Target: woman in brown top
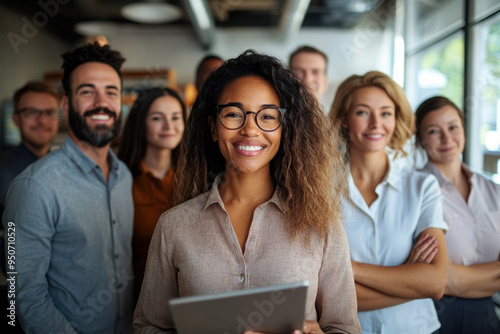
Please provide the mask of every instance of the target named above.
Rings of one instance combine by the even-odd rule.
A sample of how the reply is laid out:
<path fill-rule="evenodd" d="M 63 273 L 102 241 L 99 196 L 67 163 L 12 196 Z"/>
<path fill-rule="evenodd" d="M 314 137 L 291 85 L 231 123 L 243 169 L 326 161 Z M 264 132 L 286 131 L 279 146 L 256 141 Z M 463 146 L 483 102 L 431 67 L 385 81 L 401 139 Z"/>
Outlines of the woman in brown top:
<path fill-rule="evenodd" d="M 347 242 L 340 217 L 341 206 L 340 195 L 345 192 L 346 186 L 342 173 L 343 165 L 339 139 L 312 93 L 278 59 L 248 50 L 238 57 L 227 61 L 208 78 L 194 104 L 187 124 L 185 140 L 176 178 L 174 204 L 180 204 L 161 216 L 152 239 L 144 280 L 134 318 L 136 333 L 162 332 L 175 333 L 175 327 L 168 303 L 171 298 L 252 288 L 308 280 L 309 286 L 306 307 L 306 333 L 360 333 L 355 292 Z"/>
<path fill-rule="evenodd" d="M 173 181 L 175 168 L 179 155 L 179 146 L 184 130 L 186 113 L 186 109 L 180 97 L 174 90 L 167 88 L 153 88 L 141 92 L 130 111 L 123 132 L 118 157 L 125 162 L 133 174 L 134 226 L 132 246 L 133 246 L 134 289 L 136 300 L 142 283 L 150 240 L 159 217 L 162 213 L 170 208 L 173 190 Z"/>

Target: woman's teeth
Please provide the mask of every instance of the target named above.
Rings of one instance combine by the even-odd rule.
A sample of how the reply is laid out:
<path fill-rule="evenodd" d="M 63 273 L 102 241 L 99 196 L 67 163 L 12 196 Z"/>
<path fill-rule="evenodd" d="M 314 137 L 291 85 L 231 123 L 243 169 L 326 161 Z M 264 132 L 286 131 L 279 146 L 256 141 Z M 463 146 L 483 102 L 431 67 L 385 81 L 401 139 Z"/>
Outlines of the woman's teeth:
<path fill-rule="evenodd" d="M 263 146 L 237 146 L 238 149 L 248 151 L 257 151 L 263 149 Z"/>

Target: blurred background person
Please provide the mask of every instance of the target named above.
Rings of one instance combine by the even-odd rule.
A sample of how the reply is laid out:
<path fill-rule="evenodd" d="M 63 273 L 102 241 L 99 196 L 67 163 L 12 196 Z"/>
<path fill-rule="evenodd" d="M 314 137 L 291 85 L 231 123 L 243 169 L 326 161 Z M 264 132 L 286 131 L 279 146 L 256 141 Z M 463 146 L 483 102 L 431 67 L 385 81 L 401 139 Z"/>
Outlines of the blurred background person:
<path fill-rule="evenodd" d="M 223 64 L 224 60 L 220 57 L 216 55 L 212 54 L 208 54 L 200 60 L 196 68 L 194 84 L 189 84 L 185 86 L 184 93 L 184 101 L 187 108 L 188 116 L 190 111 L 191 107 L 195 100 L 197 95 L 200 91 L 203 83 L 207 78 L 210 74 Z"/>
<path fill-rule="evenodd" d="M 328 59 L 325 53 L 311 46 L 301 46 L 292 53 L 289 58 L 289 66 L 292 70 L 312 91 L 320 102 L 328 87 L 327 66 Z"/>
<path fill-rule="evenodd" d="M 57 133 L 59 124 L 59 102 L 56 93 L 53 88 L 42 82 L 37 82 L 33 81 L 26 84 L 15 92 L 13 98 L 14 109 L 13 120 L 15 124 L 19 129 L 21 137 L 21 142 L 19 146 L 4 152 L 0 153 L 0 217 L 3 212 L 6 193 L 10 182 L 29 165 L 48 153 L 50 148 L 51 143 Z"/>
<path fill-rule="evenodd" d="M 435 303 L 441 325 L 440 334 L 482 333 L 486 334 L 500 333 L 500 323 L 495 313 L 494 306 L 491 296 L 500 289 L 500 186 L 472 171 L 462 162 L 461 157 L 465 145 L 464 122 L 463 112 L 446 97 L 438 96 L 425 100 L 416 110 L 416 136 L 417 144 L 425 149 L 429 160 L 423 170 L 437 176 L 444 199 L 444 218 L 449 227 L 446 237 L 449 261 L 449 272 L 445 296 Z"/>
<path fill-rule="evenodd" d="M 225 62 L 222 58 L 216 55 L 212 54 L 208 54 L 200 61 L 197 67 L 196 72 L 195 84 L 198 92 L 200 92 L 202 86 L 205 81 L 211 73 L 221 66 Z"/>
<path fill-rule="evenodd" d="M 179 145 L 183 135 L 186 118 L 186 108 L 177 92 L 169 88 L 153 88 L 141 92 L 137 98 L 128 115 L 124 128 L 119 149 L 118 156 L 131 170 L 133 177 L 134 227 L 132 243 L 133 255 L 133 265 L 135 278 L 134 285 L 135 297 L 137 298 L 142 283 L 149 245 L 155 226 L 161 214 L 170 208 L 173 190 L 173 180 L 180 149 Z"/>
<path fill-rule="evenodd" d="M 13 118 L 14 124 L 18 127 L 21 137 L 21 143 L 16 147 L 4 152 L 0 152 L 0 218 L 4 210 L 5 199 L 10 182 L 18 175 L 29 165 L 48 153 L 52 142 L 58 131 L 59 123 L 59 103 L 56 92 L 52 87 L 43 82 L 32 81 L 27 83 L 15 92 L 13 98 L 14 111 Z M 5 259 L 4 232 L 3 225 L 0 228 L 0 264 L 3 274 L 6 275 Z M 7 302 L 7 291 L 1 288 L 3 301 Z M 20 332 L 22 332 L 19 322 L 15 328 Z"/>
<path fill-rule="evenodd" d="M 359 320 L 364 333 L 403 333 L 426 334 L 435 332 L 440 326 L 432 300 L 441 298 L 445 289 L 447 273 L 447 256 L 444 231 L 448 228 L 443 220 L 442 200 L 438 182 L 434 176 L 413 170 L 403 170 L 389 158 L 386 150 L 395 151 L 396 155 L 405 155 L 403 146 L 413 132 L 413 113 L 402 88 L 383 72 L 371 71 L 362 76 L 354 75 L 342 82 L 337 91 L 330 113 L 333 123 L 342 125 L 344 138 L 348 146 L 347 151 L 350 199 L 344 201 L 344 225 L 348 236 L 357 295 Z"/>

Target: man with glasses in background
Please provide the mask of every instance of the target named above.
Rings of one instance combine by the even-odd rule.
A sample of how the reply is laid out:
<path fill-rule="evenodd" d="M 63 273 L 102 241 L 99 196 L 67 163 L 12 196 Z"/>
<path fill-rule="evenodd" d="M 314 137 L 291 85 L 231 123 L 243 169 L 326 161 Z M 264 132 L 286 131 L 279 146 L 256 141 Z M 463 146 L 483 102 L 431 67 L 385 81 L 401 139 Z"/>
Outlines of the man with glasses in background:
<path fill-rule="evenodd" d="M 59 103 L 55 90 L 48 85 L 42 82 L 33 81 L 27 83 L 15 92 L 13 98 L 14 111 L 13 118 L 14 123 L 19 129 L 21 137 L 21 143 L 17 146 L 9 150 L 0 153 L 0 218 L 3 213 L 6 195 L 10 182 L 29 165 L 48 153 L 52 142 L 58 131 L 59 119 L 58 107 Z M 0 265 L 4 276 L 6 272 L 5 263 L 4 229 L 3 231 L 3 224 L 0 228 Z M 2 301 L 1 305 L 4 311 L 7 307 L 7 290 L 3 286 L 0 288 Z"/>
<path fill-rule="evenodd" d="M 13 121 L 20 131 L 21 139 L 21 144 L 13 149 L 0 153 L 0 217 L 3 212 L 6 193 L 10 182 L 29 165 L 48 153 L 52 141 L 57 134 L 59 122 L 58 105 L 58 101 L 56 93 L 50 86 L 42 82 L 37 82 L 33 81 L 26 84 L 15 92 L 13 98 L 14 110 Z"/>

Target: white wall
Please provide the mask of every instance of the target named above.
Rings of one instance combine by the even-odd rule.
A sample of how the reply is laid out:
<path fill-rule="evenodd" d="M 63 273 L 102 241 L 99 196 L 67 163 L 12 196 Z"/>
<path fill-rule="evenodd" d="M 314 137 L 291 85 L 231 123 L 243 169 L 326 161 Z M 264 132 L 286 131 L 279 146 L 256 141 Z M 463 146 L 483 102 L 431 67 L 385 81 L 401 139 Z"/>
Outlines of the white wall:
<path fill-rule="evenodd" d="M 329 90 L 322 102 L 328 110 L 339 82 L 352 74 L 359 74 L 375 69 L 391 74 L 393 33 L 391 28 L 381 29 L 376 20 L 369 17 L 356 28 L 348 30 L 304 28 L 296 35 L 284 40 L 276 31 L 267 29 L 217 29 L 214 46 L 209 52 L 218 54 L 224 58 L 233 57 L 245 50 L 251 48 L 279 57 L 286 63 L 289 55 L 296 47 L 305 44 L 314 46 L 325 52 L 329 57 L 328 73 L 330 80 Z M 151 71 L 159 67 L 168 67 L 176 70 L 179 85 L 194 81 L 194 73 L 197 62 L 208 52 L 202 50 L 192 29 L 188 27 L 171 27 L 160 29 L 137 29 L 130 25 L 105 34 L 112 48 L 122 52 L 127 59 L 124 69 L 147 69 Z M 4 37 L 0 42 L 0 63 L 3 67 L 0 78 L 0 98 L 10 98 L 15 90 L 28 80 L 41 79 L 45 72 L 59 69 L 62 61 L 59 55 L 83 41 L 77 40 L 71 46 L 57 39 L 43 27 L 39 28 L 37 34 L 25 44 L 19 44 L 17 54 L 6 36 L 10 31 L 22 36 L 22 15 L 0 8 L 0 34 Z"/>
<path fill-rule="evenodd" d="M 1 68 L 0 77 L 0 100 L 7 99 L 11 99 L 14 91 L 30 80 L 42 80 L 44 74 L 48 71 L 59 69 L 62 63 L 60 55 L 68 49 L 68 45 L 57 38 L 43 27 L 38 27 L 34 26 L 37 30 L 27 30 L 23 31 L 24 22 L 22 21 L 23 17 L 31 23 L 34 18 L 24 16 L 20 14 L 12 12 L 0 7 L 0 64 Z M 15 43 L 21 39 L 24 41 L 19 44 Z M 13 43 L 9 40 L 9 36 L 15 42 Z"/>
<path fill-rule="evenodd" d="M 362 23 L 358 28 L 350 30 L 308 29 L 302 29 L 297 35 L 285 40 L 279 36 L 277 32 L 262 28 L 256 29 L 217 29 L 214 46 L 208 52 L 217 54 L 225 58 L 234 57 L 248 48 L 252 48 L 275 56 L 287 63 L 289 54 L 300 45 L 306 44 L 317 47 L 329 56 L 328 74 L 330 81 L 328 93 L 323 99 L 323 103 L 328 109 L 332 101 L 335 90 L 341 81 L 352 74 L 362 74 L 370 70 L 378 70 L 391 74 L 392 62 L 392 44 L 393 38 L 392 29 L 379 30 L 375 29 L 368 29 Z M 192 30 L 188 28 L 177 27 L 165 29 L 159 32 L 155 31 L 143 32 L 131 30 L 117 34 L 107 35 L 107 39 L 112 46 L 123 53 L 127 59 L 124 68 L 142 68 L 146 67 L 152 70 L 157 67 L 168 67 L 176 69 L 178 78 L 178 83 L 182 85 L 194 81 L 194 74 L 197 63 L 207 52 L 201 49 Z"/>

